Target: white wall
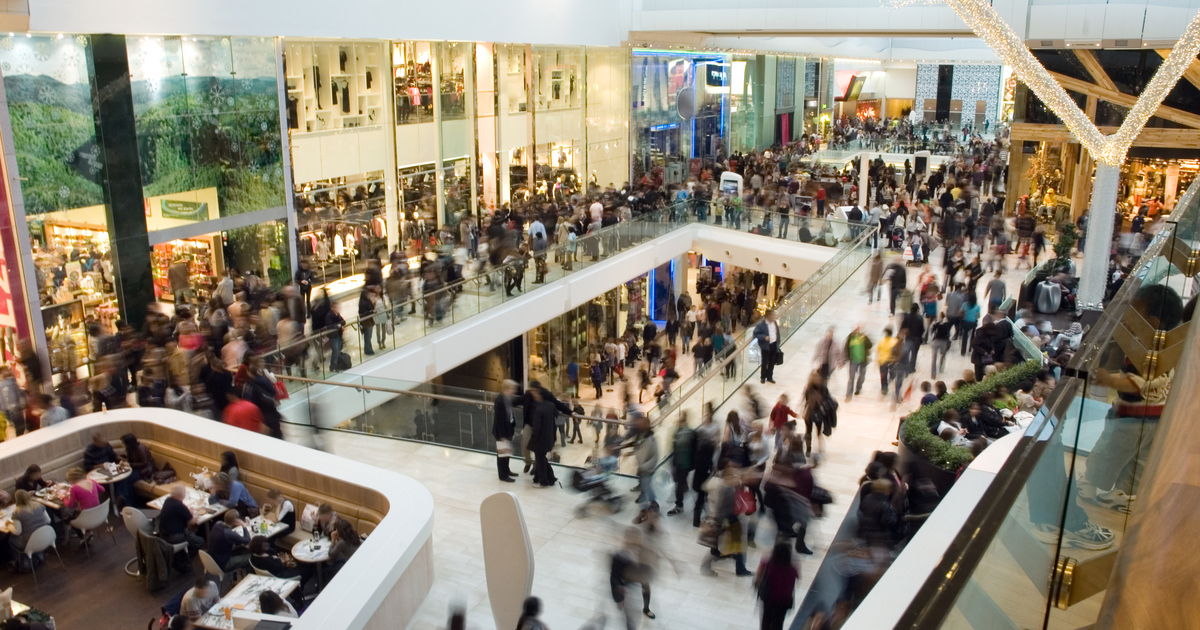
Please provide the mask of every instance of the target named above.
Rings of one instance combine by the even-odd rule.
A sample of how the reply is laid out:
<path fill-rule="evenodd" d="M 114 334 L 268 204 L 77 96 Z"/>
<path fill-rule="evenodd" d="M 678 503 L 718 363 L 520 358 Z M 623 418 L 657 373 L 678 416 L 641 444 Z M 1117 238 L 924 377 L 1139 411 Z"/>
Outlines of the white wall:
<path fill-rule="evenodd" d="M 399 2 L 395 0 L 362 0 L 344 4 L 322 0 L 170 0 L 30 0 L 30 30 L 69 33 L 111 33 L 325 37 L 508 42 L 610 46 L 621 43 L 615 0 L 509 0 L 503 3 L 484 0 L 462 0 L 455 2 Z"/>

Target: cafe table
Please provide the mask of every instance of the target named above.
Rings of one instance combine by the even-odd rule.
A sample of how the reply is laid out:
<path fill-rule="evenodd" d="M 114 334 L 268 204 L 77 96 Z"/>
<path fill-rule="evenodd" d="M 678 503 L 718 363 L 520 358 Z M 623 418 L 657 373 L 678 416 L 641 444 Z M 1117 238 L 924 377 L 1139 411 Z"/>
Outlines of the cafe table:
<path fill-rule="evenodd" d="M 70 485 L 62 482 L 51 482 L 50 485 L 36 491 L 31 496 L 37 502 L 48 508 L 55 510 L 63 510 L 65 498 L 69 495 L 70 489 Z"/>
<path fill-rule="evenodd" d="M 87 478 L 93 481 L 106 485 L 108 489 L 110 500 L 110 506 L 114 515 L 120 516 L 116 506 L 115 493 L 115 483 L 123 481 L 131 476 L 132 470 L 127 462 L 122 462 L 118 464 L 106 463 L 99 466 L 87 473 Z"/>
<path fill-rule="evenodd" d="M 15 508 L 14 504 L 10 506 L 0 509 L 0 533 L 9 534 L 15 534 L 15 523 L 12 517 Z"/>
<path fill-rule="evenodd" d="M 327 538 L 315 538 L 296 542 L 291 551 L 291 556 L 298 562 L 316 565 L 318 584 L 319 588 L 324 586 L 323 567 L 328 560 L 332 544 L 331 540 Z"/>
<path fill-rule="evenodd" d="M 286 599 L 300 584 L 299 579 L 287 579 L 268 576 L 248 575 L 194 623 L 197 628 L 206 628 L 214 630 L 230 630 L 234 628 L 233 616 L 238 612 L 259 613 L 259 596 L 265 591 L 273 591 L 282 598 Z M 226 609 L 230 611 L 226 616 Z"/>
<path fill-rule="evenodd" d="M 166 487 L 169 492 L 147 503 L 147 507 L 161 511 L 163 505 L 169 494 L 170 488 L 175 485 L 184 486 L 186 494 L 183 501 L 199 525 L 205 524 L 228 511 L 227 507 L 217 503 L 209 504 L 210 493 L 181 482 L 177 482 Z"/>
<path fill-rule="evenodd" d="M 245 525 L 239 528 L 243 534 L 251 537 L 258 536 L 263 536 L 269 539 L 277 536 L 287 529 L 287 525 L 269 520 L 259 516 L 245 521 Z"/>

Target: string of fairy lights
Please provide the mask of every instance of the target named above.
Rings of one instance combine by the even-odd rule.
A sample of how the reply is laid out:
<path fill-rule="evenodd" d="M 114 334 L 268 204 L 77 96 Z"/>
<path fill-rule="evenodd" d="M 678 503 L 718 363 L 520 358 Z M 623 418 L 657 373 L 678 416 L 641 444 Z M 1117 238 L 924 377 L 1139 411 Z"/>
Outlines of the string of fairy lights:
<path fill-rule="evenodd" d="M 928 5 L 944 2 L 1013 70 L 1014 74 L 1034 92 L 1049 109 L 1055 113 L 1098 162 L 1110 166 L 1120 166 L 1133 142 L 1200 51 L 1200 12 L 1192 19 L 1174 47 L 1140 95 L 1116 133 L 1109 136 L 1102 133 L 1063 88 L 1032 54 L 1022 40 L 986 0 L 883 0 L 888 8 L 898 8 L 919 4 Z"/>

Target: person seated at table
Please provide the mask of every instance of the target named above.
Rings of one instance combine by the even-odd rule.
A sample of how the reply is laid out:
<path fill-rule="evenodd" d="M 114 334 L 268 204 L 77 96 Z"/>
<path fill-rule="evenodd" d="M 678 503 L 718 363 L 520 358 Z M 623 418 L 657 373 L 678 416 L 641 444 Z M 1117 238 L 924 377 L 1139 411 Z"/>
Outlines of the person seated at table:
<path fill-rule="evenodd" d="M 66 476 L 67 483 L 71 484 L 70 492 L 64 500 L 65 507 L 78 507 L 81 511 L 98 506 L 100 501 L 101 484 L 88 478 L 82 468 L 75 467 L 68 470 Z"/>
<path fill-rule="evenodd" d="M 208 537 L 207 546 L 207 552 L 224 572 L 233 572 L 250 564 L 250 554 L 243 548 L 250 543 L 250 537 L 239 532 L 238 528 L 243 527 L 244 523 L 236 510 L 229 510 L 224 515 L 223 519 L 214 525 Z"/>
<path fill-rule="evenodd" d="M 284 579 L 297 578 L 301 579 L 302 583 L 307 581 L 314 571 L 312 565 L 292 561 L 286 562 L 282 559 L 270 540 L 264 536 L 254 536 L 249 543 L 250 559 L 250 566 L 257 571 L 264 571 L 275 577 Z"/>
<path fill-rule="evenodd" d="M 90 471 L 106 463 L 110 463 L 117 464 L 122 460 L 116 453 L 113 447 L 101 433 L 97 432 L 92 435 L 92 443 L 85 448 L 83 458 L 84 470 Z"/>
<path fill-rule="evenodd" d="M 261 507 L 262 516 L 269 521 L 285 525 L 285 529 L 276 535 L 280 538 L 285 537 L 295 531 L 296 521 L 296 515 L 294 505 L 290 500 L 283 496 L 278 489 L 273 488 L 268 491 L 267 499 Z"/>
<path fill-rule="evenodd" d="M 317 518 L 312 527 L 312 537 L 316 539 L 330 536 L 334 530 L 339 519 L 336 513 L 328 503 L 322 503 L 317 510 Z"/>
<path fill-rule="evenodd" d="M 235 452 L 230 451 L 226 451 L 221 454 L 221 466 L 219 472 L 227 474 L 232 481 L 240 481 L 240 470 Z"/>
<path fill-rule="evenodd" d="M 218 585 L 205 574 L 201 574 L 195 579 L 193 587 L 184 593 L 180 608 L 180 616 L 193 620 L 199 619 L 203 615 L 220 601 L 220 595 Z"/>
<path fill-rule="evenodd" d="M 171 488 L 158 517 L 158 528 L 159 536 L 165 541 L 172 544 L 188 542 L 188 557 L 195 556 L 198 550 L 204 546 L 205 540 L 194 531 L 198 523 L 184 502 L 186 495 L 186 488 L 181 484 L 174 484 Z"/>
<path fill-rule="evenodd" d="M 154 473 L 157 469 L 156 463 L 149 448 L 139 442 L 134 434 L 125 434 L 121 439 L 125 447 L 125 456 L 132 470 L 130 479 L 134 482 L 138 480 L 152 480 Z"/>
<path fill-rule="evenodd" d="M 107 463 L 118 464 L 125 459 L 117 455 L 113 447 L 101 433 L 97 432 L 92 435 L 92 443 L 84 450 L 84 471 L 91 471 Z M 115 493 L 117 497 L 117 508 L 123 507 L 131 502 L 133 498 L 133 479 L 131 475 L 125 479 L 113 483 Z"/>
<path fill-rule="evenodd" d="M 267 590 L 259 594 L 259 608 L 261 613 L 282 617 L 294 618 L 298 618 L 299 616 L 295 608 L 273 591 Z"/>
<path fill-rule="evenodd" d="M 43 478 L 41 468 L 36 464 L 31 464 L 26 470 L 24 474 L 16 480 L 15 487 L 16 490 L 24 490 L 30 493 L 34 493 L 44 488 L 51 486 L 51 483 Z"/>
<path fill-rule="evenodd" d="M 209 504 L 219 504 L 238 511 L 241 515 L 250 516 L 258 515 L 258 504 L 241 482 L 232 480 L 227 473 L 218 473 L 212 479 L 213 491 L 209 498 Z"/>
<path fill-rule="evenodd" d="M 195 626 L 189 618 L 184 615 L 180 614 L 172 617 L 167 626 L 167 630 L 194 630 Z"/>
<path fill-rule="evenodd" d="M 52 523 L 47 509 L 42 505 L 34 501 L 29 493 L 24 490 L 17 490 L 14 495 L 15 506 L 12 516 L 14 530 L 13 535 L 9 539 L 10 544 L 18 554 L 18 562 L 23 562 L 24 557 L 19 553 L 25 549 L 30 537 L 37 529 Z M 34 564 L 42 562 L 42 552 L 35 553 L 33 559 Z"/>
<path fill-rule="evenodd" d="M 336 573 L 357 550 L 362 545 L 362 540 L 349 521 L 343 519 L 338 521 L 331 535 L 332 546 L 330 550 L 328 563 L 332 568 L 332 573 Z"/>

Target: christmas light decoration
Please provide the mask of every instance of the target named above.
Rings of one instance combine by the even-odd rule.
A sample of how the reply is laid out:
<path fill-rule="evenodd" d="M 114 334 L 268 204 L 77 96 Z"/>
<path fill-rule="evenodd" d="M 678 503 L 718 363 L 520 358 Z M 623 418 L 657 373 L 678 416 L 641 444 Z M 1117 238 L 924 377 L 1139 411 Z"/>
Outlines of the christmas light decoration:
<path fill-rule="evenodd" d="M 1200 12 L 1186 27 L 1178 42 L 1143 91 L 1116 133 L 1108 137 L 1100 131 L 1063 88 L 1037 60 L 1019 37 L 986 0 L 942 0 L 988 45 L 1065 125 L 1100 164 L 1118 166 L 1123 163 L 1128 150 L 1145 125 L 1200 52 Z M 897 8 L 918 4 L 934 4 L 933 0 L 884 0 L 886 7 Z"/>

